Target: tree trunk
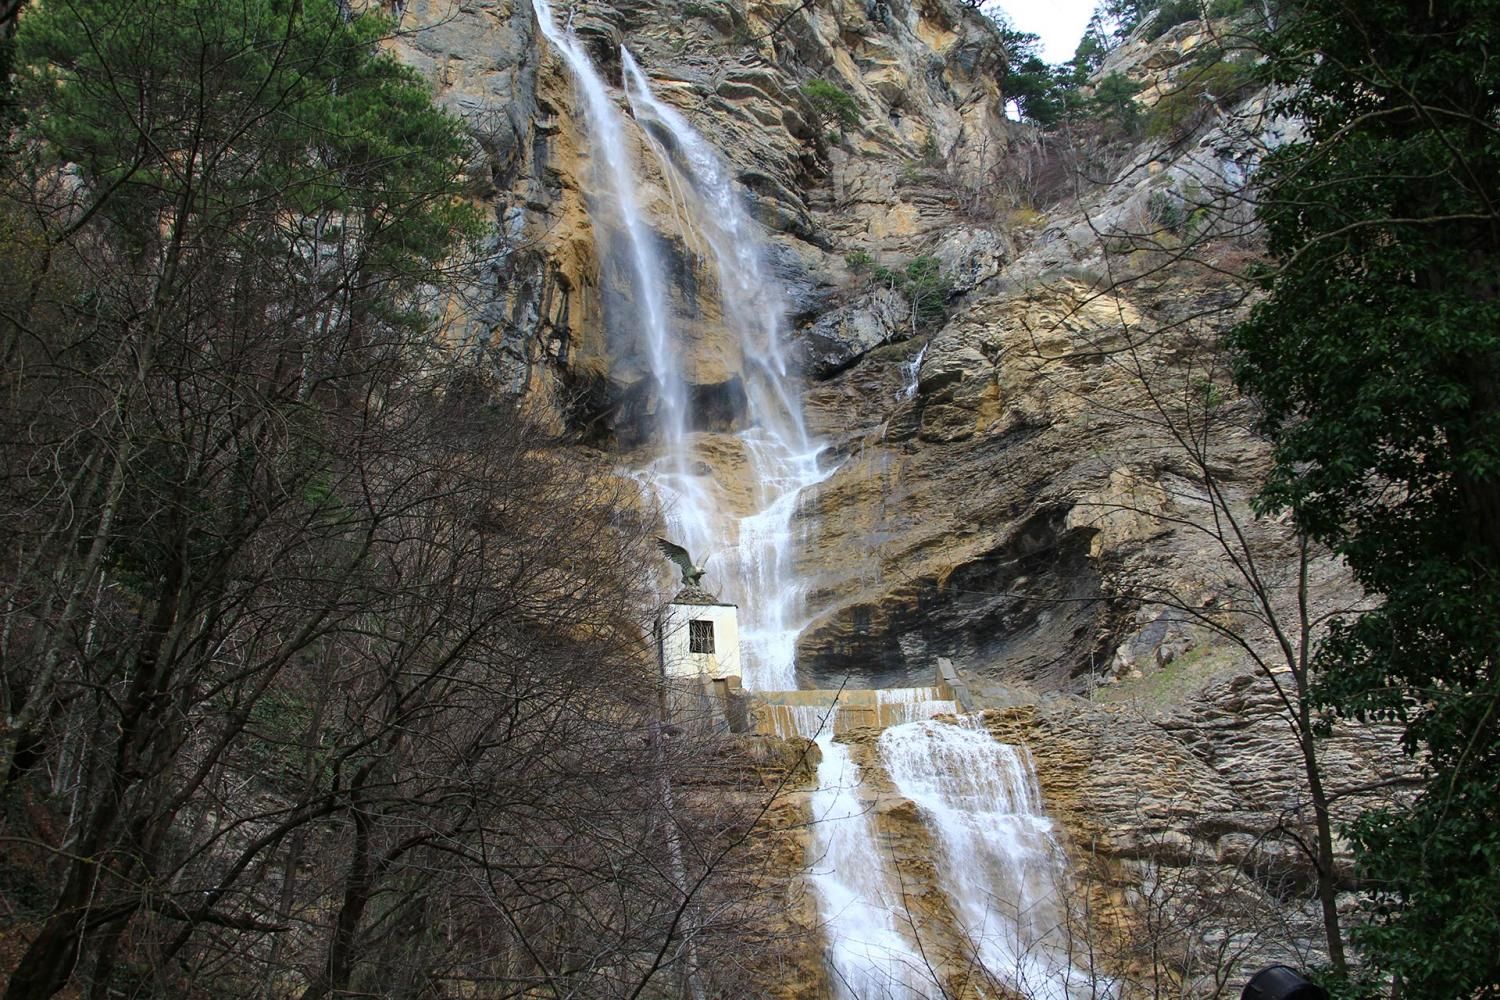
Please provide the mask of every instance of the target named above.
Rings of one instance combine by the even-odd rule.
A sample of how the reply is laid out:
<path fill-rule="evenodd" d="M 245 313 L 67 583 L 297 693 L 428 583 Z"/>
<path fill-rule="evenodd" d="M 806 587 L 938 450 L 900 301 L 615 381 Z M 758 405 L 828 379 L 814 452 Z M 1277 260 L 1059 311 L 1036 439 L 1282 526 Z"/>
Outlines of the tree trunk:
<path fill-rule="evenodd" d="M 373 886 L 375 865 L 372 855 L 370 821 L 357 804 L 352 810 L 355 832 L 353 855 L 345 882 L 345 893 L 329 946 L 323 972 L 309 985 L 302 995 L 302 1000 L 319 1000 L 332 994 L 340 994 L 346 991 L 351 978 L 357 950 L 355 944 L 358 927 L 370 899 Z"/>
<path fill-rule="evenodd" d="M 5 732 L 0 737 L 0 796 L 8 789 L 17 750 L 37 723 L 52 706 L 52 693 L 62 661 L 57 638 L 65 634 L 79 611 L 84 597 L 102 568 L 104 557 L 112 538 L 113 523 L 124 488 L 125 468 L 123 460 L 117 457 L 114 462 L 95 536 L 84 561 L 74 576 L 74 583 L 58 619 L 44 630 L 38 642 L 48 641 L 40 651 L 41 666 L 14 718 L 7 719 Z"/>
<path fill-rule="evenodd" d="M 1339 977 L 1347 975 L 1347 963 L 1343 945 L 1337 903 L 1337 887 L 1330 812 L 1316 755 L 1315 738 L 1307 699 L 1304 693 L 1299 698 L 1300 717 L 1298 738 L 1303 758 L 1316 827 L 1317 847 L 1315 863 L 1317 875 L 1317 890 L 1332 971 Z"/>
<path fill-rule="evenodd" d="M 186 567 L 175 560 L 161 589 L 159 601 L 135 658 L 135 675 L 122 708 L 115 760 L 101 799 L 91 814 L 68 867 L 65 884 L 42 929 L 24 953 L 11 978 L 3 1000 L 41 1000 L 61 990 L 83 955 L 91 920 L 102 906 L 97 883 L 107 872 L 99 863 L 100 858 L 130 844 L 123 831 L 131 825 L 123 814 L 128 791 L 141 780 L 138 756 L 162 724 L 160 653 L 179 610 Z M 117 910 L 124 904 L 117 900 L 112 907 Z M 126 855 L 140 857 L 140 852 L 132 851 Z"/>

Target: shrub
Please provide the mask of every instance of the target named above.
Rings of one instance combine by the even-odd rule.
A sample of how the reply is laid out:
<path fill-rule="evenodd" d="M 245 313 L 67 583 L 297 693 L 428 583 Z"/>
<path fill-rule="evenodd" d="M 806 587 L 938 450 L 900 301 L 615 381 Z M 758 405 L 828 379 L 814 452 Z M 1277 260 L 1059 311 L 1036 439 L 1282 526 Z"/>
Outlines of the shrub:
<path fill-rule="evenodd" d="M 939 323 L 947 316 L 949 298 L 953 291 L 951 279 L 942 273 L 941 264 L 937 258 L 925 255 L 914 258 L 903 267 L 895 269 L 877 265 L 872 271 L 872 278 L 907 298 L 911 308 L 911 324 L 914 331 Z"/>
<path fill-rule="evenodd" d="M 1244 95 L 1255 83 L 1255 66 L 1249 62 L 1234 60 L 1217 62 L 1193 69 L 1177 87 L 1160 98 L 1147 116 L 1146 131 L 1151 138 L 1171 138 L 1196 129 L 1202 120 L 1202 113 L 1216 104 L 1232 104 Z"/>
<path fill-rule="evenodd" d="M 1247 6 L 1246 0 L 1212 0 L 1208 7 L 1208 17 L 1213 18 L 1233 17 L 1245 11 Z"/>
<path fill-rule="evenodd" d="M 1155 17 L 1145 30 L 1145 37 L 1149 40 L 1155 40 L 1172 28 L 1184 23 L 1199 19 L 1201 15 L 1201 9 L 1197 0 L 1166 0 L 1157 8 Z"/>
<path fill-rule="evenodd" d="M 836 125 L 841 136 L 848 128 L 858 125 L 861 119 L 860 108 L 854 97 L 836 85 L 822 78 L 815 78 L 800 88 L 802 95 L 807 101 L 817 119 L 820 130 L 827 131 Z"/>
<path fill-rule="evenodd" d="M 1181 234 L 1187 221 L 1186 214 L 1179 200 L 1170 193 L 1162 189 L 1150 192 L 1147 203 L 1147 211 L 1151 221 L 1162 229 L 1175 234 Z"/>
<path fill-rule="evenodd" d="M 1135 98 L 1142 88 L 1141 84 L 1118 72 L 1112 72 L 1099 80 L 1095 87 L 1093 96 L 1090 102 L 1090 109 L 1094 115 L 1114 122 L 1128 133 L 1135 134 L 1139 123 L 1140 107 Z"/>
<path fill-rule="evenodd" d="M 923 164 L 930 167 L 938 165 L 942 159 L 936 136 L 929 132 L 921 145 L 921 156 Z"/>

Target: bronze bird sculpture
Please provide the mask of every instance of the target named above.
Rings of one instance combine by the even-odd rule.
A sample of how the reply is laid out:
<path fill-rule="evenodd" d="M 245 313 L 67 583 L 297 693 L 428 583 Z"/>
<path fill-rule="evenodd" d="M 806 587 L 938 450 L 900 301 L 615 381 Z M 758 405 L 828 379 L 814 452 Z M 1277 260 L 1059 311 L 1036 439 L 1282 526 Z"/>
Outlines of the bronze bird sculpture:
<path fill-rule="evenodd" d="M 689 553 L 686 549 L 668 540 L 658 537 L 658 545 L 663 554 L 680 568 L 684 586 L 696 588 L 701 586 L 700 582 L 706 571 L 703 566 L 696 566 L 693 562 Z"/>

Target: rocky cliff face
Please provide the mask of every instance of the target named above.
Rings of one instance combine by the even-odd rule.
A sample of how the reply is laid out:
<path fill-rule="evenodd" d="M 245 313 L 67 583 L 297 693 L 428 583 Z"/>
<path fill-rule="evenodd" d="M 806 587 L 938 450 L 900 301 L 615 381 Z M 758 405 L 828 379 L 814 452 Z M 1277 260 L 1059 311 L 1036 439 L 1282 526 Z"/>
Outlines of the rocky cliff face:
<path fill-rule="evenodd" d="M 793 346 L 808 378 L 803 403 L 836 471 L 801 497 L 798 564 L 815 618 L 798 641 L 802 678 L 809 687 L 874 687 L 930 682 L 937 656 L 951 657 L 987 704 L 1010 707 L 986 718 L 994 733 L 1032 745 L 1046 798 L 1092 880 L 1083 896 L 1109 917 L 1122 955 L 1141 922 L 1162 917 L 1163 872 L 1179 872 L 1178 894 L 1212 894 L 1287 915 L 1292 930 L 1226 944 L 1201 917 L 1202 949 L 1227 948 L 1241 964 L 1317 934 L 1306 907 L 1305 802 L 1273 671 L 1257 670 L 1253 655 L 1277 649 L 1272 624 L 1296 614 L 1300 579 L 1314 619 L 1359 598 L 1330 558 L 1303 555 L 1283 525 L 1253 519 L 1247 507 L 1267 460 L 1248 406 L 1229 391 L 1214 332 L 1240 314 L 1247 293 L 1223 277 L 1251 252 L 1238 199 L 1261 146 L 1284 140 L 1287 126 L 1261 122 L 1253 137 L 1227 106 L 1172 134 L 1113 147 L 1088 164 L 1103 182 L 1049 196 L 1041 175 L 1063 169 L 1027 130 L 1003 117 L 1003 54 L 993 27 L 952 0 L 724 0 L 584 2 L 556 6 L 616 82 L 627 45 L 658 88 L 730 161 L 771 241 L 771 262 L 790 302 Z M 454 317 L 453 338 L 565 426 L 634 465 L 648 449 L 654 391 L 636 331 L 608 321 L 610 296 L 630 296 L 627 276 L 608 271 L 589 212 L 591 158 L 566 70 L 539 41 L 530 0 L 412 0 L 403 6 L 401 55 L 431 77 L 442 100 L 475 122 L 483 152 L 471 170 L 501 223 L 494 259 Z M 744 457 L 726 432 L 742 420 L 740 351 L 719 316 L 714 273 L 696 236 L 680 224 L 670 183 L 637 148 L 655 238 L 666 261 L 705 463 L 729 504 L 748 504 Z M 1158 99 L 1212 30 L 1185 25 L 1151 46 L 1131 41 L 1111 65 L 1142 83 L 1143 104 Z M 1397 779 L 1386 733 L 1344 733 L 1328 752 L 1335 790 L 1384 788 Z M 802 89 L 822 78 L 853 97 L 859 121 L 840 127 Z M 922 260 L 941 277 L 928 287 L 910 278 Z M 1174 259 L 1188 229 L 1199 236 L 1187 261 Z"/>
<path fill-rule="evenodd" d="M 584 2 L 557 6 L 606 75 L 619 82 L 621 45 L 627 46 L 651 75 L 662 99 L 680 108 L 728 158 L 772 239 L 772 262 L 811 354 L 833 352 L 836 366 L 850 364 L 865 350 L 910 334 L 895 309 L 865 308 L 829 329 L 829 317 L 849 282 L 843 257 L 858 250 L 893 259 L 918 252 L 954 222 L 941 163 L 994 163 L 1007 140 L 996 79 L 1003 60 L 994 31 L 980 16 L 949 1 L 805 4 L 788 0 L 736 3 Z M 605 305 L 611 296 L 630 295 L 627 275 L 606 273 L 588 213 L 590 159 L 567 72 L 539 41 L 530 0 L 485 0 L 467 5 L 421 0 L 404 5 L 402 24 L 414 30 L 398 43 L 404 58 L 435 79 L 440 100 L 477 123 L 484 156 L 472 167 L 502 223 L 495 260 L 454 329 L 456 339 L 508 373 L 513 383 L 601 442 L 629 449 L 646 437 L 653 403 L 636 331 L 611 327 Z M 735 384 L 743 363 L 719 316 L 713 276 L 695 234 L 678 224 L 668 181 L 649 175 L 641 197 L 657 223 L 658 248 L 670 265 L 675 326 L 684 338 L 690 387 L 704 429 L 725 427 L 735 419 Z M 854 98 L 860 123 L 842 131 L 805 97 L 800 87 L 813 78 L 827 80 Z M 649 174 L 651 156 L 637 156 Z"/>

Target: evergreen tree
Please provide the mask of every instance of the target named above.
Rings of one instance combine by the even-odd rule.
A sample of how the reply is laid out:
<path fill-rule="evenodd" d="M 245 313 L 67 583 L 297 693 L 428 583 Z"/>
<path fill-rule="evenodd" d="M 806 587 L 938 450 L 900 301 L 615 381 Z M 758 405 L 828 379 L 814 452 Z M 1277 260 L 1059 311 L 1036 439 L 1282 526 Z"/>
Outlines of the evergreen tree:
<path fill-rule="evenodd" d="M 1349 831 L 1372 912 L 1355 938 L 1372 964 L 1399 979 L 1404 998 L 1500 997 L 1500 568 L 1500 117 L 1500 73 L 1491 52 L 1500 36 L 1500 7 L 1489 0 L 1439 2 L 1300 0 L 1285 7 L 1279 32 L 1269 41 L 1271 74 L 1289 90 L 1278 111 L 1305 123 L 1305 137 L 1271 155 L 1261 171 L 1262 215 L 1277 268 L 1264 279 L 1270 295 L 1233 336 L 1239 382 L 1261 401 L 1278 462 L 1261 500 L 1267 508 L 1292 510 L 1302 527 L 1340 552 L 1379 608 L 1342 625 L 1321 653 L 1322 699 L 1336 715 L 1402 720 L 1407 748 L 1424 769 L 1425 785 L 1412 807 L 1369 812 Z"/>

